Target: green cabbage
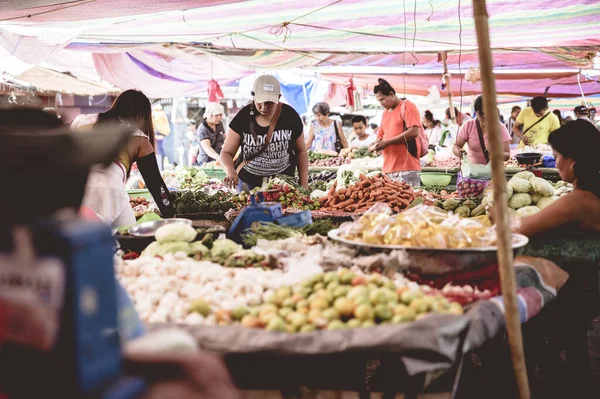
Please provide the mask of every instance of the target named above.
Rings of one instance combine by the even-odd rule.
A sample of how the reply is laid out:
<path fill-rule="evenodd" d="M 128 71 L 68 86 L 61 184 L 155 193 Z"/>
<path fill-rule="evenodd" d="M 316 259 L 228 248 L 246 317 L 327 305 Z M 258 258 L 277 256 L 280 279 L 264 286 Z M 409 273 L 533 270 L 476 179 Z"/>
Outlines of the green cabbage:
<path fill-rule="evenodd" d="M 537 204 L 540 199 L 544 197 L 543 195 L 537 192 L 533 192 L 535 193 L 531 194 L 532 203 Z"/>
<path fill-rule="evenodd" d="M 531 184 L 535 192 L 537 192 L 541 194 L 545 197 L 554 196 L 555 192 L 554 188 L 551 183 L 546 180 L 542 178 L 536 177 L 535 177 L 530 180 L 530 184 Z"/>
<path fill-rule="evenodd" d="M 550 197 L 544 197 L 539 200 L 537 204 L 537 206 L 541 209 L 543 209 L 550 205 L 558 199 L 560 197 L 554 196 Z"/>
<path fill-rule="evenodd" d="M 203 254 L 201 255 L 204 256 L 208 254 L 209 250 L 203 243 L 202 241 L 195 241 L 197 242 L 192 242 L 190 245 L 190 251 L 191 251 L 193 255 L 199 254 Z"/>
<path fill-rule="evenodd" d="M 516 216 L 520 218 L 521 218 L 533 215 L 539 212 L 540 212 L 540 208 L 536 206 L 526 206 L 521 208 L 516 211 Z"/>
<path fill-rule="evenodd" d="M 156 241 L 160 243 L 173 242 L 192 242 L 195 238 L 197 234 L 196 230 L 191 226 L 187 224 L 179 223 L 172 223 L 161 227 L 155 231 L 155 235 Z"/>
<path fill-rule="evenodd" d="M 523 172 L 519 172 L 512 177 L 526 180 L 530 181 L 529 180 L 536 176 L 531 172 L 529 171 L 521 171 Z"/>
<path fill-rule="evenodd" d="M 223 264 L 228 257 L 237 252 L 242 250 L 242 246 L 228 239 L 221 239 L 214 241 L 212 249 L 210 250 L 211 260 L 216 263 Z"/>
<path fill-rule="evenodd" d="M 531 205 L 532 201 L 531 197 L 529 194 L 523 193 L 516 193 L 509 199 L 509 203 L 508 204 L 510 208 L 517 209 Z"/>
<path fill-rule="evenodd" d="M 519 178 L 513 177 L 508 183 L 508 185 L 512 187 L 514 193 L 529 193 L 533 190 L 532 189 L 531 183 L 527 180 Z"/>
<path fill-rule="evenodd" d="M 142 256 L 164 256 L 168 254 L 173 254 L 180 251 L 184 252 L 188 255 L 191 255 L 192 253 L 190 244 L 186 242 L 170 242 L 160 243 L 156 241 L 150 244 L 142 253 Z"/>

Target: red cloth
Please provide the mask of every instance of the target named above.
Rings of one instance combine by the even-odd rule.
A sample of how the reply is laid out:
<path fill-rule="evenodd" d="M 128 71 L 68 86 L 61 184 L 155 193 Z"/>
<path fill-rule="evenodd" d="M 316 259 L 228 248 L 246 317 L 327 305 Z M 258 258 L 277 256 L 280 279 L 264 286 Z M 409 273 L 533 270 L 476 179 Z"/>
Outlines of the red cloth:
<path fill-rule="evenodd" d="M 79 214 L 81 218 L 85 220 L 92 221 L 102 222 L 101 218 L 90 208 L 89 207 L 81 206 L 79 210 Z"/>
<path fill-rule="evenodd" d="M 350 112 L 354 111 L 355 104 L 354 93 L 355 89 L 356 89 L 353 83 L 353 79 L 351 78 L 350 77 L 349 82 L 349 83 L 346 87 L 346 101 L 347 107 Z"/>
<path fill-rule="evenodd" d="M 224 98 L 224 95 L 218 83 L 218 82 L 213 79 L 211 79 L 208 83 L 208 102 L 219 102 L 220 99 Z"/>

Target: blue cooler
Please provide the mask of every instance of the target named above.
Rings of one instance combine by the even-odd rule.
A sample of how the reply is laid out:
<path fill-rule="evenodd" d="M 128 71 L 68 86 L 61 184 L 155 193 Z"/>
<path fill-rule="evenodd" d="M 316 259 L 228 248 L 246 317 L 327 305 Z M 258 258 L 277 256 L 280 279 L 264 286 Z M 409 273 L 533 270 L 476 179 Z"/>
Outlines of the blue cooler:
<path fill-rule="evenodd" d="M 542 162 L 542 166 L 545 168 L 556 168 L 556 161 L 554 156 L 550 155 L 547 155 L 543 157 Z"/>

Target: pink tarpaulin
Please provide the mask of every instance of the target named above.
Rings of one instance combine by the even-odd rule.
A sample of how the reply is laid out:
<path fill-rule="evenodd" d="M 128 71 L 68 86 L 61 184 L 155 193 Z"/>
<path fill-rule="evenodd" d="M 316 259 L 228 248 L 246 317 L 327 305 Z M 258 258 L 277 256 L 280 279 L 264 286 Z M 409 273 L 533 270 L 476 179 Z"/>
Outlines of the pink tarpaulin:
<path fill-rule="evenodd" d="M 1 5 L 2 12 L 0 20 L 10 20 L 27 23 L 61 22 L 76 21 L 144 14 L 176 10 L 184 10 L 192 8 L 213 6 L 222 4 L 239 2 L 244 0 L 117 0 L 83 0 L 79 1 L 67 0 L 2 0 Z"/>
<path fill-rule="evenodd" d="M 512 94 L 530 97 L 543 95 L 548 86 L 548 97 L 575 97 L 581 95 L 577 81 L 577 73 L 544 73 L 537 76 L 528 74 L 495 74 L 496 82 L 496 89 L 498 94 Z M 321 77 L 334 83 L 343 84 L 347 83 L 349 79 L 353 77 L 355 85 L 366 86 L 371 90 L 380 77 L 386 79 L 395 89 L 399 95 L 405 94 L 428 95 L 428 89 L 433 85 L 440 87 L 442 79 L 437 75 L 380 75 L 358 74 L 320 74 Z M 462 95 L 476 95 L 481 94 L 481 82 L 473 83 L 462 80 Z M 581 85 L 586 95 L 600 94 L 600 83 L 595 81 L 588 81 L 582 76 Z M 452 92 L 456 96 L 460 95 L 461 85 L 460 76 L 453 75 L 451 79 Z M 440 89 L 440 94 L 445 95 L 445 91 Z"/>
<path fill-rule="evenodd" d="M 215 79 L 223 85 L 254 72 L 208 55 L 200 56 L 189 56 L 185 52 L 174 49 L 164 49 L 163 51 L 147 50 L 132 51 L 119 53 L 102 53 L 93 55 L 94 63 L 100 77 L 118 87 L 125 88 L 136 88 L 142 90 L 150 97 L 157 98 L 190 95 L 195 95 L 205 91 L 210 80 Z"/>

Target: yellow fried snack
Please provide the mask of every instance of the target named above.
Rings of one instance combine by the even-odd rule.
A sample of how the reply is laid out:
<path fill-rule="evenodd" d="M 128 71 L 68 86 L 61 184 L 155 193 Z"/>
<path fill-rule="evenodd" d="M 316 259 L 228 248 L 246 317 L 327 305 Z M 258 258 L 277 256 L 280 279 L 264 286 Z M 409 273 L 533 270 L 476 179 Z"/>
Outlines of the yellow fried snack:
<path fill-rule="evenodd" d="M 441 249 L 451 249 L 485 247 L 495 245 L 496 239 L 495 230 L 478 220 L 468 219 L 462 219 L 458 216 L 449 214 L 436 207 L 425 206 L 421 205 L 407 210 L 394 216 L 388 206 L 383 204 L 378 204 L 355 222 L 345 224 L 340 227 L 340 237 L 373 245 L 394 245 Z"/>

